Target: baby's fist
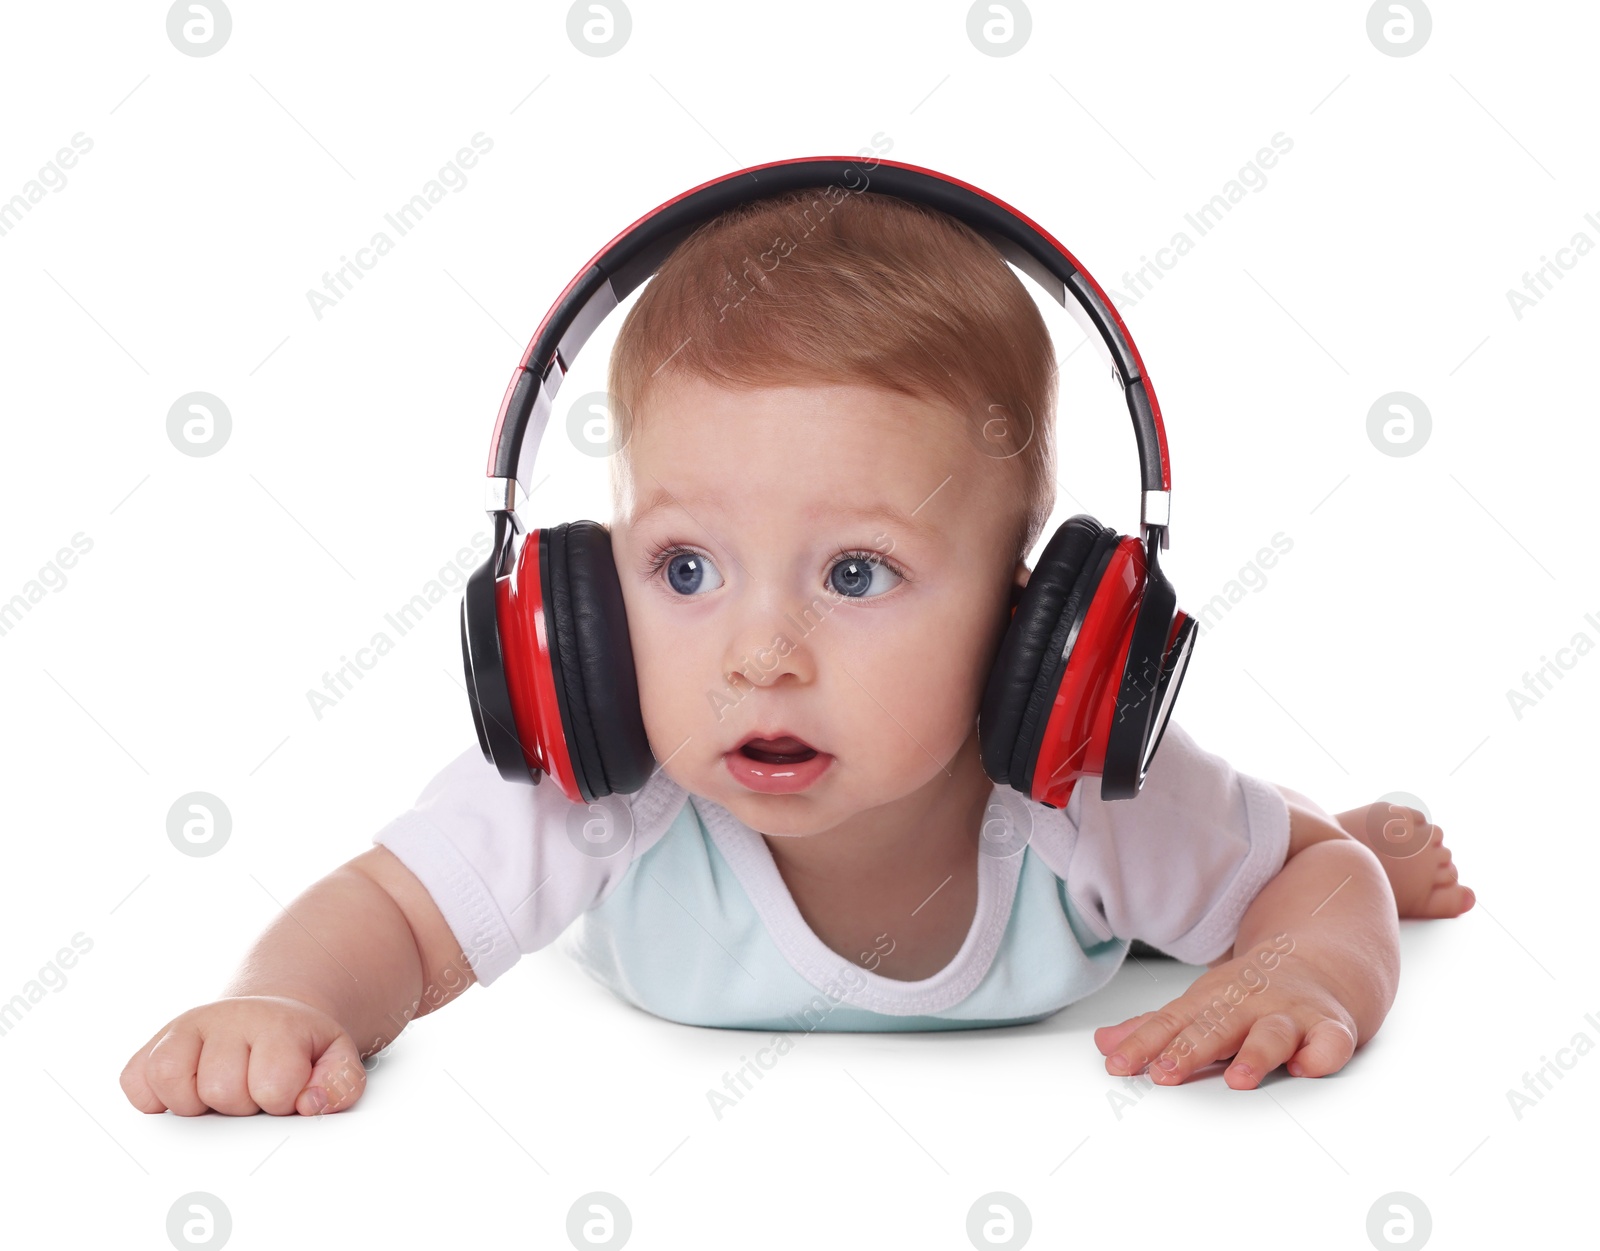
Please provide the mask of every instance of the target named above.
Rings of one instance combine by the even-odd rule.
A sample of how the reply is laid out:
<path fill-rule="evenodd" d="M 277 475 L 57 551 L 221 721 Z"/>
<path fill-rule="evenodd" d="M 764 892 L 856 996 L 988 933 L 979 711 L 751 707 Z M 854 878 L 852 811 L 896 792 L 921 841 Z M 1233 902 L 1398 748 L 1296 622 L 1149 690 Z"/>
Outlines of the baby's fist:
<path fill-rule="evenodd" d="M 305 1003 L 285 997 L 252 996 L 221 999 L 185 1012 L 164 1027 L 133 1055 L 119 1077 L 121 1088 L 135 1108 L 147 1113 L 172 1112 L 189 1117 L 212 1109 L 228 1115 L 252 1115 L 261 1110 L 273 1115 L 309 1115 L 346 1110 L 359 1099 L 365 1088 L 365 1071 L 356 1042 L 331 1016 Z"/>

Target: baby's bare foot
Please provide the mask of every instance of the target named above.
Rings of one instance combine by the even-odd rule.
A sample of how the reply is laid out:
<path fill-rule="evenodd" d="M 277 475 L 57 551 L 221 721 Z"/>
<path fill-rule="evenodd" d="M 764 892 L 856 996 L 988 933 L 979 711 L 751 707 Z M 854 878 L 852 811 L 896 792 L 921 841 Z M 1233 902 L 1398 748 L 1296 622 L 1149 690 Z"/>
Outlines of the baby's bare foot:
<path fill-rule="evenodd" d="M 1442 827 L 1430 824 L 1418 809 L 1381 801 L 1335 815 L 1339 825 L 1374 851 L 1389 877 L 1400 917 L 1443 918 L 1456 917 L 1473 907 L 1475 892 L 1460 883 L 1450 850 L 1444 845 Z"/>

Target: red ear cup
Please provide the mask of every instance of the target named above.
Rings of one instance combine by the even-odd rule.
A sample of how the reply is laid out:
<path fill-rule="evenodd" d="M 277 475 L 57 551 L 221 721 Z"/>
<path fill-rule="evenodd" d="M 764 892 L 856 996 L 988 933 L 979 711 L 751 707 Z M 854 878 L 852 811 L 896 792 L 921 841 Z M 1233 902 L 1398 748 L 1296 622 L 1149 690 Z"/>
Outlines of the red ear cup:
<path fill-rule="evenodd" d="M 636 791 L 648 780 L 654 763 L 642 722 L 630 638 L 607 530 L 595 522 L 581 521 L 528 532 L 510 574 L 493 576 L 503 559 L 500 545 L 468 583 L 463 610 L 464 655 L 475 721 L 484 753 L 507 779 L 536 782 L 547 773 L 573 802 L 589 802 L 612 793 Z M 486 615 L 493 624 L 492 639 L 481 625 Z M 489 715 L 490 706 L 504 707 L 504 714 Z"/>
<path fill-rule="evenodd" d="M 494 535 L 490 552 L 482 564 L 469 576 L 462 600 L 460 625 L 465 683 L 481 750 L 505 780 L 536 784 L 543 774 L 530 770 L 529 760 L 541 761 L 534 720 L 529 719 L 519 730 L 505 673 L 505 660 L 498 619 L 497 589 L 510 559 L 514 532 L 508 514 L 502 512 L 494 514 Z M 528 737 L 528 746 L 524 748 L 523 735 Z"/>
<path fill-rule="evenodd" d="M 1106 729 L 1104 761 L 1100 773 L 1100 794 L 1103 799 L 1131 799 L 1138 793 L 1164 730 L 1196 637 L 1196 624 L 1176 607 L 1176 593 L 1159 568 L 1158 539 L 1145 545 L 1134 539 L 1122 539 L 1141 584 L 1136 594 L 1137 616 L 1117 664 L 1122 676 L 1111 706 L 1115 709 Z"/>
<path fill-rule="evenodd" d="M 545 529 L 528 531 L 511 574 L 497 580 L 495 587 L 497 629 L 503 651 L 505 675 L 520 748 L 529 775 L 548 774 L 571 800 L 585 798 L 564 731 L 556 682 L 546 589 L 540 576 L 541 548 L 549 541 Z"/>
<path fill-rule="evenodd" d="M 987 684 L 979 718 L 981 755 L 989 778 L 1050 806 L 1064 808 L 1079 777 L 1100 775 L 1103 798 L 1126 798 L 1136 794 L 1165 724 L 1193 639 L 1193 622 L 1175 608 L 1171 587 L 1162 576 L 1148 577 L 1146 546 L 1081 513 L 1062 523 L 1046 547 L 1017 604 Z"/>

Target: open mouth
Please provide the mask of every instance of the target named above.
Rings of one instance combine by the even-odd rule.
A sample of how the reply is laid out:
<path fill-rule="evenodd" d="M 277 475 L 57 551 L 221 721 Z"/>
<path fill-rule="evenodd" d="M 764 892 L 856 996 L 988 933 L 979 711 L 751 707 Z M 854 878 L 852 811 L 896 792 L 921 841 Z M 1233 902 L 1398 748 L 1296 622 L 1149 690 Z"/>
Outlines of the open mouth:
<path fill-rule="evenodd" d="M 768 727 L 768 733 L 751 735 L 724 755 L 724 764 L 733 781 L 744 790 L 753 794 L 776 796 L 794 796 L 810 790 L 829 773 L 834 763 L 832 755 L 777 727 Z"/>
<path fill-rule="evenodd" d="M 817 750 L 795 736 L 786 735 L 772 738 L 753 737 L 742 743 L 738 749 L 739 753 L 750 759 L 769 764 L 792 764 L 809 760 L 818 754 Z"/>

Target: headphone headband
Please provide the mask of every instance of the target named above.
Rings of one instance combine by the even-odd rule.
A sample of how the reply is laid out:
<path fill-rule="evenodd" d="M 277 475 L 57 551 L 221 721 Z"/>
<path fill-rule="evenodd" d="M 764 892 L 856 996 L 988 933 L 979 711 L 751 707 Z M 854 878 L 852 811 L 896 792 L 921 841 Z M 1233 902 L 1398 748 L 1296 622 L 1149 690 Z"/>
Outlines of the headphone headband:
<path fill-rule="evenodd" d="M 1147 545 L 1157 531 L 1160 548 L 1168 548 L 1171 480 L 1165 432 L 1157 398 L 1130 333 L 1100 285 L 1062 245 L 1030 219 L 1002 201 L 965 182 L 922 167 L 888 160 L 821 157 L 787 160 L 751 167 L 701 184 L 641 217 L 604 247 L 567 286 L 536 331 L 508 385 L 495 423 L 488 464 L 487 511 L 510 514 L 513 526 L 523 529 L 514 510 L 531 491 L 532 469 L 557 391 L 585 342 L 607 315 L 652 274 L 694 229 L 733 207 L 803 188 L 832 185 L 851 193 L 872 190 L 939 210 L 969 226 L 995 246 L 1002 256 L 1037 282 L 1080 323 L 1110 365 L 1123 391 L 1137 439 L 1142 488 L 1141 525 Z"/>

